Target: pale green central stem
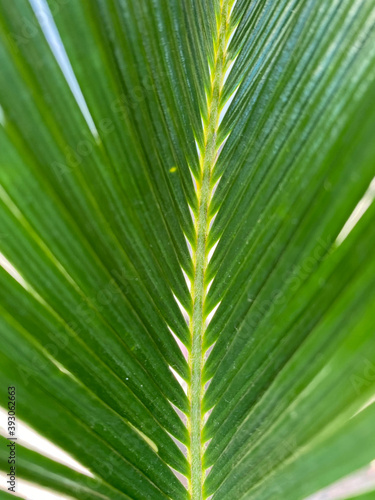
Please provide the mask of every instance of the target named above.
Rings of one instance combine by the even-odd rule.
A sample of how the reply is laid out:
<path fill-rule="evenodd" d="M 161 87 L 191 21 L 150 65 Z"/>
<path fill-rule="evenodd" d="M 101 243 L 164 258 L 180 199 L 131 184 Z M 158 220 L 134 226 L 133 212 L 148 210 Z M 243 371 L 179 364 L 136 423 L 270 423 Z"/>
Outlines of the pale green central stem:
<path fill-rule="evenodd" d="M 219 121 L 220 105 L 220 100 L 226 66 L 226 49 L 228 33 L 229 6 L 232 0 L 222 0 L 218 28 L 218 36 L 215 47 L 215 54 L 214 69 L 212 75 L 211 90 L 208 100 L 208 112 L 207 123 L 204 130 L 204 149 L 201 156 L 201 178 L 198 184 L 198 212 L 195 219 L 195 223 L 197 239 L 194 255 L 194 279 L 192 285 L 192 292 L 193 306 L 190 324 L 192 339 L 192 348 L 189 358 L 191 373 L 191 383 L 189 388 L 190 412 L 189 424 L 190 438 L 189 458 L 191 469 L 190 492 L 192 500 L 202 500 L 204 474 L 202 461 L 203 451 L 202 435 L 203 419 L 201 404 L 203 393 L 202 375 L 203 361 L 202 342 L 205 330 L 204 304 L 205 296 L 205 274 L 207 263 L 207 237 L 209 226 L 208 212 L 212 193 L 211 177 L 217 154 L 217 133 Z"/>

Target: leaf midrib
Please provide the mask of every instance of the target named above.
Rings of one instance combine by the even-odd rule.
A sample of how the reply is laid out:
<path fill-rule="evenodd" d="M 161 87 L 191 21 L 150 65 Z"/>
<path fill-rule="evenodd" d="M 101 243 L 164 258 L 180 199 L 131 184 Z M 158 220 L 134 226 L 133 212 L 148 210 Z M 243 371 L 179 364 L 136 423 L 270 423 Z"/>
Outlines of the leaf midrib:
<path fill-rule="evenodd" d="M 202 381 L 202 373 L 204 361 L 203 356 L 202 342 L 206 326 L 206 320 L 204 312 L 204 304 L 206 292 L 206 282 L 205 277 L 207 265 L 207 238 L 210 224 L 209 209 L 212 196 L 212 174 L 218 151 L 217 135 L 219 124 L 221 97 L 226 67 L 227 45 L 229 34 L 229 17 L 231 0 L 222 0 L 218 20 L 217 36 L 215 47 L 213 70 L 211 74 L 211 86 L 207 101 L 207 121 L 204 126 L 204 147 L 201 152 L 200 163 L 200 178 L 197 182 L 198 210 L 194 222 L 196 233 L 196 245 L 193 252 L 194 274 L 191 291 L 193 305 L 190 317 L 190 329 L 192 341 L 192 346 L 189 356 L 189 365 L 191 373 L 191 379 L 188 391 L 190 410 L 190 415 L 188 423 L 190 437 L 189 458 L 191 478 L 190 476 L 189 492 L 193 500 L 200 500 L 204 499 L 203 490 L 204 473 L 203 460 L 203 444 L 202 435 L 203 423 L 202 402 L 204 385 Z"/>

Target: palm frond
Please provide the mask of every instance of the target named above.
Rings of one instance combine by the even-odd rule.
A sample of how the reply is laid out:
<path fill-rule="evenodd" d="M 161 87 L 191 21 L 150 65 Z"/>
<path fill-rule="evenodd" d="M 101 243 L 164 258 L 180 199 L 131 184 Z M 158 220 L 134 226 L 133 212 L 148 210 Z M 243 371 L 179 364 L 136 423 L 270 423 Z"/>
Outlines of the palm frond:
<path fill-rule="evenodd" d="M 131 0 L 49 0 L 42 16 L 33 0 L 0 1 L 0 103 L 3 117 L 0 126 L 0 249 L 4 264 L 0 269 L 1 348 L 0 383 L 17 389 L 17 417 L 66 451 L 93 474 L 90 478 L 18 444 L 19 477 L 73 498 L 146 499 L 277 499 L 300 500 L 369 463 L 375 456 L 373 429 L 375 345 L 372 320 L 375 298 L 373 179 L 375 175 L 374 111 L 375 73 L 375 5 L 370 1 L 260 0 L 155 0 L 135 2 Z M 369 208 L 352 230 L 346 222 L 365 195 Z M 5 438 L 0 441 L 0 469 L 7 471 Z"/>

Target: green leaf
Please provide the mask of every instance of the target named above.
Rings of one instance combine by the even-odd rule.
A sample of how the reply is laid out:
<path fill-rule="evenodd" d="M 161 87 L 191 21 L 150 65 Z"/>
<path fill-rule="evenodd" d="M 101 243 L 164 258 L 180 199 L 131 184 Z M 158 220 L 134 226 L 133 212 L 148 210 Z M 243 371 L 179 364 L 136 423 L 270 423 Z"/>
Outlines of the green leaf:
<path fill-rule="evenodd" d="M 128 500 L 129 497 L 99 479 L 95 477 L 90 477 L 77 472 L 36 452 L 17 444 L 17 476 L 25 480 L 30 481 L 45 488 L 50 488 L 60 493 L 66 494 L 72 497 L 80 500 L 112 498 L 117 500 Z M 7 442 L 5 438 L 0 437 L 1 446 L 0 451 L 0 466 L 2 471 L 6 472 L 8 469 L 8 457 L 5 451 Z"/>
<path fill-rule="evenodd" d="M 22 498 L 17 495 L 13 493 L 9 493 L 4 491 L 0 491 L 0 499 L 3 500 L 10 500 L 12 498 Z"/>
<path fill-rule="evenodd" d="M 351 471 L 368 464 L 373 456 L 375 444 L 372 430 L 375 413 L 374 405 L 371 405 L 340 428 L 332 427 L 305 449 L 299 450 L 298 457 L 292 457 L 283 471 L 277 471 L 251 494 L 247 498 L 263 499 L 274 498 L 270 493 L 272 490 L 278 494 L 280 498 L 305 498 L 310 494 L 323 486 L 327 485 Z"/>
<path fill-rule="evenodd" d="M 372 500 L 374 497 L 374 491 L 371 491 L 364 493 L 360 495 L 353 497 L 349 497 L 351 498 L 347 500 Z"/>
<path fill-rule="evenodd" d="M 17 477 L 73 498 L 145 499 L 303 499 L 375 459 L 373 431 L 375 380 L 375 341 L 372 334 L 375 297 L 375 227 L 374 180 L 375 4 L 366 0 L 279 0 L 151 0 L 33 1 L 0 2 L 0 339 L 0 386 L 16 386 L 16 417 L 68 453 L 93 474 L 89 478 L 18 443 Z M 7 472 L 6 437 L 0 439 L 0 467 Z M 8 404 L 4 390 L 0 406 Z"/>

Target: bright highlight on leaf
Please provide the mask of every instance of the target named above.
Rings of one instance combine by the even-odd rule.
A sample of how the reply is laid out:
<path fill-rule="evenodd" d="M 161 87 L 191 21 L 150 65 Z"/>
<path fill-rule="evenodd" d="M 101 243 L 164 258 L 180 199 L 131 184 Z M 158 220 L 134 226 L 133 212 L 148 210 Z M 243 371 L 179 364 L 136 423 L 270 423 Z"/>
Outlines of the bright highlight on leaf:
<path fill-rule="evenodd" d="M 25 480 L 64 497 L 82 499 L 301 500 L 368 465 L 375 457 L 375 343 L 373 320 L 375 297 L 375 206 L 372 199 L 375 170 L 375 4 L 366 0 L 183 0 L 37 0 L 0 0 L 0 336 L 1 406 L 8 412 L 7 387 L 16 387 L 16 417 L 66 452 L 92 474 L 92 478 L 16 441 L 15 493 L 3 482 L 0 498 L 17 495 L 17 481 Z M 8 448 L 8 427 L 0 438 L 0 468 L 9 475 Z"/>

